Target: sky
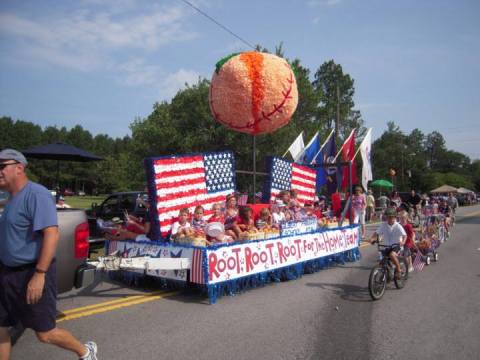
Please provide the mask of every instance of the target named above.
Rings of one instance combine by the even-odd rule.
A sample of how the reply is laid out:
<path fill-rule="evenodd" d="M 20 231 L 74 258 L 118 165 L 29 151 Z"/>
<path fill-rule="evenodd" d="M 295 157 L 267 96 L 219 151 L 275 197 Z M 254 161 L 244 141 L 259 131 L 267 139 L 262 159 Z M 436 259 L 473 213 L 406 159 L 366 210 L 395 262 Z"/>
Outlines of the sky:
<path fill-rule="evenodd" d="M 95 135 L 100 133 L 118 137 L 131 134 L 129 126 L 135 119 L 147 118 L 156 102 L 169 101 L 186 83 L 195 84 L 199 78 L 211 78 L 216 61 L 234 52 L 251 50 L 249 46 L 205 17 L 181 0 L 0 0 L 0 115 L 32 122 L 43 126 L 73 127 L 78 124 Z M 447 148 L 464 153 L 474 159 L 480 159 L 480 94 L 479 90 L 480 74 L 480 2 L 463 0 L 386 1 L 382 0 L 275 0 L 189 0 L 197 7 L 233 32 L 248 44 L 258 44 L 273 51 L 282 42 L 286 58 L 297 59 L 313 73 L 326 61 L 333 59 L 355 80 L 355 108 L 360 110 L 366 126 L 373 128 L 374 138 L 382 135 L 388 121 L 394 121 L 406 134 L 416 127 L 428 134 L 436 129 L 445 137 Z"/>

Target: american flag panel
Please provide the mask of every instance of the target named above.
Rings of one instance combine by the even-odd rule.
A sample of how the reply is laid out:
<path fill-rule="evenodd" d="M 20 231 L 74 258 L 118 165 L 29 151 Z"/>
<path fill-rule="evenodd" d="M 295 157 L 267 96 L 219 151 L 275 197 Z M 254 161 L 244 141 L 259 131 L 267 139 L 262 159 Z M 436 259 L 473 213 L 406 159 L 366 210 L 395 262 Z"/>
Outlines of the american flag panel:
<path fill-rule="evenodd" d="M 302 205 L 307 201 L 313 201 L 315 196 L 316 182 L 316 171 L 310 167 L 299 165 L 283 159 L 275 157 L 268 159 L 267 170 L 269 173 L 268 183 L 265 190 L 270 190 L 269 200 L 274 201 L 281 190 L 296 190 L 298 195 L 297 199 Z"/>
<path fill-rule="evenodd" d="M 202 265 L 203 253 L 201 249 L 194 249 L 193 253 L 191 266 L 190 273 L 190 282 L 191 282 L 199 284 L 205 284 L 205 279 L 204 277 Z"/>
<path fill-rule="evenodd" d="M 202 205 L 205 210 L 206 220 L 211 213 L 211 208 L 214 203 L 225 201 L 225 197 L 235 191 L 235 165 L 233 152 L 218 152 L 214 153 L 196 154 L 156 158 L 150 158 L 146 160 L 147 174 L 149 185 L 149 192 L 152 199 L 153 211 L 152 217 L 159 230 L 159 235 L 164 238 L 168 235 L 172 225 L 177 219 L 179 210 L 183 208 L 189 208 L 191 213 L 197 205 Z"/>

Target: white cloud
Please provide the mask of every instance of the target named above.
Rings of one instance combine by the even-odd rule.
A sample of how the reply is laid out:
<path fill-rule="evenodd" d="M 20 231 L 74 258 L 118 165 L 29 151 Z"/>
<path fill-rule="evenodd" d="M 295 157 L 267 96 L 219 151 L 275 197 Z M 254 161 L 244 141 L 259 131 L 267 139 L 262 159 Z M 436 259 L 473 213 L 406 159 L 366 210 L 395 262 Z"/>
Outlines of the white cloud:
<path fill-rule="evenodd" d="M 117 69 L 121 72 L 121 77 L 118 78 L 120 82 L 129 86 L 136 86 L 153 84 L 157 82 L 162 69 L 158 66 L 146 64 L 143 59 L 137 58 L 128 61 L 117 65 Z"/>
<path fill-rule="evenodd" d="M 158 68 L 142 59 L 165 45 L 193 39 L 198 35 L 185 29 L 186 20 L 191 12 L 184 6 L 161 7 L 156 5 L 150 6 L 136 6 L 132 0 L 110 1 L 84 0 L 79 8 L 69 13 L 60 11 L 44 17 L 27 18 L 13 13 L 0 12 L 0 31 L 14 49 L 13 53 L 0 55 L 4 58 L 21 58 L 23 63 L 55 65 L 86 72 L 95 71 L 123 71 L 124 83 L 128 85 L 138 85 L 150 83 L 150 78 L 158 74 Z M 136 60 L 117 60 L 119 56 L 125 58 L 124 50 L 135 52 Z"/>
<path fill-rule="evenodd" d="M 339 4 L 343 1 L 341 0 L 309 0 L 307 3 L 307 5 L 311 7 L 324 6 L 334 6 Z"/>
<path fill-rule="evenodd" d="M 197 71 L 181 69 L 176 72 L 167 76 L 165 80 L 162 83 L 162 94 L 164 98 L 170 98 L 174 96 L 180 89 L 184 89 L 187 82 L 190 85 L 196 84 L 198 82 L 200 75 Z"/>

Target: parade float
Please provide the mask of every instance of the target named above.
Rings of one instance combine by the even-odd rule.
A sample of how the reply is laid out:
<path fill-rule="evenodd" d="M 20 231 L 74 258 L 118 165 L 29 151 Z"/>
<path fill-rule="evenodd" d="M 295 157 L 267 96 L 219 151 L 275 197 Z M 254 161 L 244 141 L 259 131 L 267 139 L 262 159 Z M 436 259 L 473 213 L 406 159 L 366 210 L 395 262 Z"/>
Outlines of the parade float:
<path fill-rule="evenodd" d="M 200 288 L 207 293 L 212 304 L 219 296 L 236 293 L 271 282 L 295 279 L 307 273 L 312 273 L 339 263 L 358 260 L 360 235 L 358 225 L 319 227 L 316 218 L 285 222 L 277 231 L 256 232 L 238 242 L 209 244 L 201 239 L 192 238 L 186 241 L 173 241 L 169 235 L 181 209 L 188 208 L 191 212 L 198 205 L 204 206 L 206 220 L 211 214 L 212 204 L 224 203 L 226 196 L 236 192 L 236 171 L 234 154 L 229 151 L 151 157 L 144 160 L 148 184 L 152 230 L 150 239 L 106 241 L 106 254 L 117 256 L 104 258 L 103 267 L 112 270 L 121 270 L 115 277 L 134 283 L 148 277 L 157 279 L 165 285 L 183 286 Z M 233 130 L 249 134 L 253 136 L 272 132 L 289 123 L 299 101 L 295 77 L 287 61 L 274 55 L 256 52 L 247 52 L 227 57 L 218 62 L 212 78 L 209 96 L 210 106 L 214 119 Z M 300 203 L 315 201 L 316 171 L 308 166 L 300 165 L 279 157 L 268 157 L 267 162 L 268 177 L 265 182 L 263 204 L 248 204 L 256 215 L 261 208 L 272 204 L 281 190 L 297 190 Z"/>

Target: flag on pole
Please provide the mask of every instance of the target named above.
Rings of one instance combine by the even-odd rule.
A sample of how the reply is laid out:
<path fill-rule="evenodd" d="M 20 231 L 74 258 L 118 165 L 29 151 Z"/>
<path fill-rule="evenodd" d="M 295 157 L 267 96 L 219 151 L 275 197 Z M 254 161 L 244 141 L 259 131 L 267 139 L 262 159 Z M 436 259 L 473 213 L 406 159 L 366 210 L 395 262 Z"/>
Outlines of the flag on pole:
<path fill-rule="evenodd" d="M 297 162 L 303 153 L 305 147 L 303 137 L 303 130 L 300 134 L 290 146 L 287 151 L 283 156 L 283 157 L 289 152 L 290 152 L 295 162 Z"/>
<path fill-rule="evenodd" d="M 371 181 L 373 179 L 371 159 L 372 134 L 372 128 L 370 128 L 364 138 L 360 146 L 360 151 L 363 163 L 362 168 L 362 185 L 365 190 L 367 190 L 368 181 Z"/>
<path fill-rule="evenodd" d="M 350 175 L 350 170 L 348 165 L 343 165 L 342 178 L 342 183 L 341 185 L 342 189 L 347 189 L 349 186 L 349 180 L 351 176 L 352 185 L 357 183 L 356 166 L 354 161 L 355 151 L 355 129 L 353 129 L 350 134 L 345 141 L 342 147 L 342 158 L 344 162 L 352 161 L 351 173 Z"/>
<path fill-rule="evenodd" d="M 319 132 L 317 131 L 305 148 L 301 157 L 300 162 L 306 164 L 310 164 L 313 160 L 319 151 L 320 149 L 320 141 Z"/>
<path fill-rule="evenodd" d="M 321 159 L 324 164 L 332 164 L 332 166 L 325 167 L 320 169 L 321 177 L 320 182 L 317 182 L 317 187 L 320 183 L 320 186 L 326 184 L 328 193 L 331 194 L 337 192 L 337 167 L 335 163 L 336 150 L 336 146 L 335 135 L 332 135 L 321 151 Z M 318 163 L 318 156 L 317 161 Z"/>

